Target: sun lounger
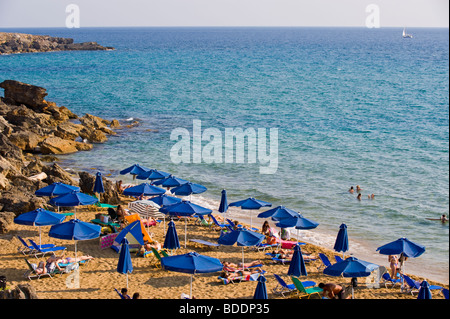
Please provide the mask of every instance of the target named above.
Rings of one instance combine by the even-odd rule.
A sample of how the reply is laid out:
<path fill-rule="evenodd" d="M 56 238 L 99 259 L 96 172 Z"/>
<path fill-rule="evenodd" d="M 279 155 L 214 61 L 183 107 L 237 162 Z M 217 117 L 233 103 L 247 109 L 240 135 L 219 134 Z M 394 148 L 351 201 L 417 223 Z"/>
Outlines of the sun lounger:
<path fill-rule="evenodd" d="M 295 285 L 293 284 L 286 284 L 286 283 L 279 275 L 275 274 L 274 275 L 278 283 L 276 287 L 273 289 L 273 293 L 277 294 L 281 294 L 284 298 L 285 294 L 286 293 L 290 293 L 296 290 Z"/>
<path fill-rule="evenodd" d="M 265 251 L 267 248 L 278 249 L 280 248 L 280 244 L 277 243 L 275 244 L 261 243 L 253 247 L 259 251 Z"/>
<path fill-rule="evenodd" d="M 314 287 L 306 288 L 303 284 L 303 283 L 299 278 L 295 276 L 291 276 L 291 279 L 296 288 L 299 299 L 300 298 L 307 296 L 309 298 L 308 299 L 313 295 L 317 294 L 320 298 L 320 294 L 323 290 L 323 289 L 318 287 Z"/>
<path fill-rule="evenodd" d="M 19 236 L 17 236 L 17 237 L 22 244 L 22 246 L 18 247 L 18 251 L 23 254 L 26 255 L 30 254 L 35 251 L 34 247 L 30 244 L 30 245 L 27 244 L 24 239 Z M 56 245 L 50 244 L 44 244 L 39 246 L 41 247 L 39 248 L 44 248 L 42 249 L 54 247 Z"/>
<path fill-rule="evenodd" d="M 421 283 L 420 281 L 416 281 L 412 279 L 408 276 L 404 274 L 402 276 L 404 280 L 404 281 L 408 287 L 404 286 L 402 289 L 408 293 L 410 293 L 413 295 L 414 293 L 418 293 L 420 289 L 420 285 Z M 432 290 L 441 290 L 443 287 L 435 285 L 430 285 L 429 289 Z"/>
<path fill-rule="evenodd" d="M 219 223 L 215 217 L 211 214 L 208 215 L 211 217 L 211 218 L 215 226 L 216 225 L 218 227 L 222 228 L 220 229 L 224 228 L 228 229 L 232 231 L 233 229 L 227 224 L 223 224 Z"/>
<path fill-rule="evenodd" d="M 393 287 L 398 283 L 401 283 L 401 279 L 397 278 L 395 279 L 391 278 L 390 274 L 387 272 L 382 275 L 383 282 L 383 284 L 384 282 L 386 289 L 388 284 L 390 284 L 392 288 Z"/>
<path fill-rule="evenodd" d="M 54 253 L 58 251 L 63 251 L 67 249 L 66 247 L 60 246 L 55 246 L 48 248 L 40 248 L 35 242 L 30 239 L 29 240 L 29 241 L 35 250 L 35 251 L 30 254 L 36 255 L 35 256 L 37 259 L 38 255 L 39 255 L 43 256 L 48 253 Z"/>
<path fill-rule="evenodd" d="M 317 254 L 322 262 L 322 264 L 318 266 L 317 270 L 321 270 L 321 268 L 325 268 L 332 265 L 327 256 L 322 253 Z"/>
<path fill-rule="evenodd" d="M 48 272 L 39 274 L 36 272 L 36 268 L 37 266 L 38 265 L 30 263 L 26 258 L 24 259 L 27 265 L 28 269 L 24 274 L 24 276 L 30 280 L 35 279 L 39 279 L 43 277 L 48 277 L 52 278 L 53 275 L 59 274 L 63 274 L 64 272 L 59 271 L 58 268 L 54 267 L 56 268 L 50 273 Z"/>
<path fill-rule="evenodd" d="M 199 239 L 190 239 L 190 241 L 195 242 L 195 243 L 203 245 L 208 247 L 212 247 L 216 248 L 220 246 L 219 244 L 203 240 Z"/>
<path fill-rule="evenodd" d="M 218 277 L 219 280 L 225 285 L 231 283 L 238 283 L 248 281 L 257 281 L 258 278 L 260 274 L 264 274 L 266 272 L 264 271 L 256 273 L 255 273 L 248 275 L 243 275 L 235 276 L 231 278 L 226 278 L 219 276 Z M 237 271 L 238 275 L 241 271 Z"/>

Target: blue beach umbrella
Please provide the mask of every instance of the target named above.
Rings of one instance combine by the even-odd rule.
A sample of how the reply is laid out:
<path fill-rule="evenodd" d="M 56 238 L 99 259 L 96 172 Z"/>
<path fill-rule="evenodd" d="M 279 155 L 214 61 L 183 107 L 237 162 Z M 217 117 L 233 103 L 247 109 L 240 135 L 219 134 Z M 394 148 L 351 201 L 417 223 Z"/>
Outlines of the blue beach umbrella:
<path fill-rule="evenodd" d="M 171 193 L 176 194 L 174 195 L 186 196 L 194 194 L 199 194 L 204 192 L 208 189 L 206 187 L 202 185 L 189 182 L 188 182 L 181 185 L 171 189 Z"/>
<path fill-rule="evenodd" d="M 417 299 L 432 299 L 432 294 L 431 292 L 429 283 L 425 280 L 424 279 L 420 285 L 420 288 L 418 294 Z"/>
<path fill-rule="evenodd" d="M 415 258 L 421 256 L 425 251 L 425 247 L 419 244 L 413 242 L 403 237 L 384 245 L 377 248 L 376 251 L 379 251 L 380 254 L 387 255 L 398 255 Z M 404 267 L 404 258 L 400 258 L 401 262 L 400 265 L 401 271 Z M 403 290 L 404 284 L 402 279 L 402 288 Z M 404 268 L 403 271 L 404 273 Z"/>
<path fill-rule="evenodd" d="M 129 174 L 133 175 L 133 180 L 135 179 L 137 175 L 140 175 L 147 171 L 149 171 L 149 169 L 138 164 L 134 164 L 125 169 L 120 171 L 119 173 L 122 175 Z"/>
<path fill-rule="evenodd" d="M 276 207 L 258 214 L 257 218 L 266 218 L 270 217 L 275 221 L 279 221 L 282 219 L 289 218 L 293 218 L 299 215 L 296 211 L 287 208 L 283 206 L 278 206 Z"/>
<path fill-rule="evenodd" d="M 370 275 L 372 271 L 379 267 L 378 265 L 361 260 L 354 257 L 349 257 L 344 260 L 336 263 L 325 268 L 323 271 L 324 275 L 349 277 L 353 278 L 360 277 L 366 277 Z M 352 298 L 354 297 L 353 286 L 352 284 Z"/>
<path fill-rule="evenodd" d="M 242 246 L 242 258 L 243 270 L 244 268 L 244 246 L 254 246 L 260 244 L 265 238 L 264 234 L 257 233 L 246 229 L 238 228 L 222 236 L 218 239 L 218 243 L 222 245 L 226 245 L 231 246 L 235 244 L 238 246 Z"/>
<path fill-rule="evenodd" d="M 168 206 L 163 206 L 159 211 L 167 215 L 174 216 L 180 216 L 185 217 L 185 247 L 186 247 L 187 237 L 187 220 L 186 218 L 195 214 L 200 215 L 206 215 L 212 213 L 212 210 L 192 203 L 189 201 L 181 201 L 181 202 Z"/>
<path fill-rule="evenodd" d="M 52 184 L 51 184 L 40 189 L 35 191 L 35 195 L 38 196 L 58 196 L 73 192 L 74 191 L 79 192 L 80 188 L 79 187 L 66 184 L 60 182 L 56 182 Z"/>
<path fill-rule="evenodd" d="M 182 199 L 175 197 L 170 196 L 163 194 L 161 195 L 159 195 L 150 199 L 148 199 L 161 207 L 166 206 L 172 205 L 178 203 L 182 201 Z"/>
<path fill-rule="evenodd" d="M 415 243 L 411 241 L 406 238 L 400 238 L 395 241 L 389 243 L 379 247 L 377 249 L 381 254 L 388 255 L 397 255 L 402 254 L 407 257 L 414 257 L 412 258 L 418 257 L 425 252 L 425 247 L 419 244 Z"/>
<path fill-rule="evenodd" d="M 209 273 L 218 272 L 222 270 L 223 266 L 219 259 L 199 254 L 195 252 L 190 252 L 186 254 L 166 257 L 161 258 L 161 264 L 162 268 L 168 270 L 178 272 L 191 274 L 190 287 L 190 298 L 192 298 L 192 283 L 193 275 L 197 273 Z"/>
<path fill-rule="evenodd" d="M 168 188 L 180 186 L 186 183 L 188 183 L 188 181 L 177 177 L 172 175 L 169 175 L 169 176 L 163 179 L 158 180 L 152 183 L 155 185 L 166 187 Z"/>
<path fill-rule="evenodd" d="M 150 170 L 144 172 L 136 176 L 137 179 L 146 180 L 144 179 L 152 180 L 156 180 L 163 179 L 169 176 L 170 174 L 165 172 L 154 169 L 150 169 Z"/>
<path fill-rule="evenodd" d="M 334 250 L 338 252 L 343 252 L 343 258 L 345 258 L 344 256 L 346 251 L 348 251 L 349 247 L 347 230 L 347 226 L 343 223 L 344 224 L 341 224 L 338 232 L 334 247 Z"/>
<path fill-rule="evenodd" d="M 218 210 L 221 213 L 225 213 L 228 209 L 227 193 L 226 190 L 222 190 L 221 194 L 221 198 Z"/>
<path fill-rule="evenodd" d="M 280 219 L 280 221 L 274 225 L 278 226 L 276 227 L 285 228 L 293 227 L 298 230 L 297 231 L 297 238 L 299 238 L 298 231 L 299 230 L 308 230 L 316 228 L 316 227 L 320 224 L 316 222 L 311 220 L 304 217 L 300 214 L 298 212 L 297 216 L 289 218 L 286 218 Z"/>
<path fill-rule="evenodd" d="M 24 225 L 35 226 L 39 226 L 39 245 L 41 245 L 41 230 L 40 226 L 48 226 L 57 224 L 62 223 L 66 216 L 62 214 L 57 213 L 42 209 L 43 208 L 37 208 L 37 209 L 20 215 L 14 218 L 14 223 Z"/>
<path fill-rule="evenodd" d="M 97 172 L 93 188 L 93 192 L 96 193 L 103 193 L 105 192 L 103 183 L 102 179 L 102 175 L 101 172 Z"/>
<path fill-rule="evenodd" d="M 261 208 L 262 207 L 269 207 L 273 205 L 271 203 L 260 200 L 258 200 L 254 198 L 247 198 L 247 199 L 230 203 L 229 206 L 232 206 L 241 207 L 241 209 L 252 210 L 256 210 Z M 252 226 L 252 214 L 250 214 L 251 218 L 251 228 Z"/>
<path fill-rule="evenodd" d="M 129 196 L 133 196 L 137 197 L 142 196 L 148 196 L 161 195 L 165 193 L 165 190 L 161 188 L 152 185 L 148 183 L 141 183 L 141 184 L 131 187 L 127 188 L 123 191 L 123 195 Z"/>
<path fill-rule="evenodd" d="M 166 234 L 164 243 L 163 248 L 172 250 L 180 248 L 180 245 L 177 233 L 175 226 L 175 224 L 172 219 L 169 223 L 167 232 Z"/>
<path fill-rule="evenodd" d="M 268 299 L 268 296 L 266 284 L 266 279 L 264 275 L 262 274 L 260 274 L 257 280 L 258 282 L 253 298 L 254 299 Z"/>
<path fill-rule="evenodd" d="M 316 227 L 320 224 L 316 222 L 311 220 L 304 217 L 300 214 L 299 213 L 296 217 L 288 218 L 281 219 L 277 224 L 276 222 L 276 226 L 284 228 L 290 227 L 294 227 L 297 229 L 308 230 L 316 228 Z"/>
<path fill-rule="evenodd" d="M 307 276 L 307 273 L 305 264 L 303 256 L 299 245 L 295 245 L 294 247 L 294 251 L 289 267 L 288 272 L 287 274 L 291 276 L 297 276 L 295 277 L 303 276 Z"/>
<path fill-rule="evenodd" d="M 128 290 L 128 273 L 131 273 L 133 270 L 130 251 L 129 250 L 129 244 L 128 240 L 124 237 L 121 242 L 121 246 L 120 251 L 117 267 L 117 271 L 122 274 L 126 274 L 127 284 L 126 286 Z"/>
<path fill-rule="evenodd" d="M 98 198 L 83 193 L 72 191 L 73 192 L 69 193 L 50 199 L 49 203 L 56 206 L 61 207 L 74 207 L 86 205 L 92 205 L 98 202 Z M 75 219 L 76 217 L 76 208 L 75 211 Z"/>
<path fill-rule="evenodd" d="M 77 257 L 77 241 L 82 240 L 87 240 L 94 239 L 99 237 L 101 232 L 101 226 L 95 224 L 84 222 L 78 219 L 72 219 L 66 222 L 54 225 L 51 227 L 48 235 L 50 237 L 68 240 L 75 240 L 75 257 Z"/>

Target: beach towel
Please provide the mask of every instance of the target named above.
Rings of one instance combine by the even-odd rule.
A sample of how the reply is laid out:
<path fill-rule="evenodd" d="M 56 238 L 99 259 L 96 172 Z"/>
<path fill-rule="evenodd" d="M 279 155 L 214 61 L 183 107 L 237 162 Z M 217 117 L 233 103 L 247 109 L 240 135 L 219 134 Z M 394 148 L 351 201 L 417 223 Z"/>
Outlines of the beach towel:
<path fill-rule="evenodd" d="M 100 237 L 100 249 L 105 249 L 111 247 L 113 244 L 115 239 L 119 233 L 113 233 L 111 234 L 110 234 Z"/>

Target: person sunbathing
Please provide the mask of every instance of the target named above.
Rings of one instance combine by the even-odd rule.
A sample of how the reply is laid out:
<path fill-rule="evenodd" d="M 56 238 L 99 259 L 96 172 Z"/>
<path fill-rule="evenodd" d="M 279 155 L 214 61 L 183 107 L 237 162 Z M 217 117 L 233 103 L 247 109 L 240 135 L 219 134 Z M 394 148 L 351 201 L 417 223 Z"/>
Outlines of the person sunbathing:
<path fill-rule="evenodd" d="M 260 260 L 256 260 L 251 262 L 245 263 L 244 264 L 241 262 L 238 264 L 233 263 L 224 261 L 222 263 L 224 267 L 224 269 L 228 269 L 232 271 L 234 270 L 238 270 L 244 268 L 248 268 L 253 267 L 259 265 L 263 264 L 262 263 Z"/>
<path fill-rule="evenodd" d="M 70 264 L 82 261 L 95 259 L 94 258 L 94 257 L 87 255 L 83 255 L 85 256 L 70 257 L 62 257 L 62 256 L 56 259 L 57 266 L 59 264 Z"/>
<path fill-rule="evenodd" d="M 262 273 L 263 271 L 260 267 L 250 270 L 240 270 L 232 272 L 228 271 L 225 271 L 221 273 L 220 277 L 227 279 L 232 279 L 246 276 L 251 275 L 257 273 Z"/>
<path fill-rule="evenodd" d="M 150 241 L 145 241 L 144 245 L 140 247 L 139 254 L 140 256 L 144 256 L 146 252 L 152 251 L 152 248 L 156 249 L 158 251 L 162 249 L 161 245 L 158 241 L 148 242 Z"/>
<path fill-rule="evenodd" d="M 36 274 L 39 274 L 52 273 L 57 269 L 61 271 L 62 271 L 61 267 L 58 264 L 56 259 L 53 259 L 49 258 L 44 264 L 44 261 L 40 261 L 38 265 L 35 270 Z"/>
<path fill-rule="evenodd" d="M 293 258 L 292 257 L 294 253 L 295 252 L 291 250 L 289 251 L 285 251 L 281 249 L 282 250 L 277 251 L 273 251 L 272 253 L 276 258 L 281 259 L 285 259 L 289 260 Z M 318 258 L 314 256 L 307 253 L 302 253 L 303 259 L 306 260 L 314 260 Z"/>

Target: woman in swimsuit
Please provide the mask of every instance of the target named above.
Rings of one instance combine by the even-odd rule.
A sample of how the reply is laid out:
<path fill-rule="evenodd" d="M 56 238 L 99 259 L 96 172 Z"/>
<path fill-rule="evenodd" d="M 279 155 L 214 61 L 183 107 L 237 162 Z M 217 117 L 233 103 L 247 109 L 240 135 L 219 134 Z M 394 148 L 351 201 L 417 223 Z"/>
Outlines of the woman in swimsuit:
<path fill-rule="evenodd" d="M 390 274 L 393 279 L 397 277 L 397 273 L 399 270 L 398 257 L 394 255 L 389 255 L 388 260 L 390 263 L 390 270 L 391 270 Z"/>

